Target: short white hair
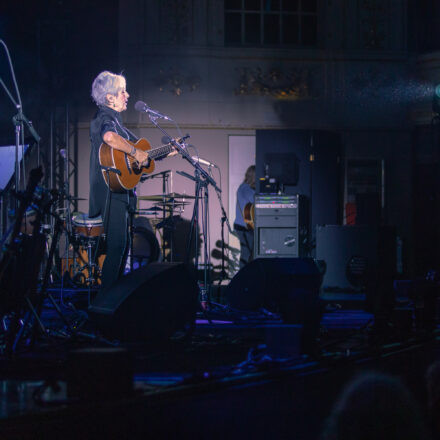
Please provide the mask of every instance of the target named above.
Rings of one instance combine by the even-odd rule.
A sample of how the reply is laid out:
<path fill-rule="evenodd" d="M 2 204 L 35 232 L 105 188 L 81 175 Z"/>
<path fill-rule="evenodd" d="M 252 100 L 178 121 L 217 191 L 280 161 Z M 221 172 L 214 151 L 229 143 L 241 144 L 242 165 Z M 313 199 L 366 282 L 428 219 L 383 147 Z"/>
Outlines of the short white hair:
<path fill-rule="evenodd" d="M 92 98 L 97 105 L 107 105 L 108 103 L 106 95 L 109 94 L 116 96 L 122 90 L 126 87 L 126 81 L 124 76 L 115 74 L 111 72 L 107 71 L 103 71 L 97 76 L 93 82 L 92 87 L 91 94 Z"/>

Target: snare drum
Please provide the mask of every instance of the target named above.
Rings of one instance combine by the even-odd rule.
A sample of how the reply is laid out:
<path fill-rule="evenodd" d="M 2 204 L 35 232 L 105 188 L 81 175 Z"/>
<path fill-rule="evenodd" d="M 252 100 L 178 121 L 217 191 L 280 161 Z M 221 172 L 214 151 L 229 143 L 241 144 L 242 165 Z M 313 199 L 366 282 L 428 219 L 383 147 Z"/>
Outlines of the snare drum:
<path fill-rule="evenodd" d="M 75 234 L 82 237 L 87 238 L 96 237 L 101 236 L 104 232 L 103 224 L 101 216 L 90 218 L 87 214 L 78 212 L 73 214 L 72 219 L 72 223 L 74 227 Z"/>

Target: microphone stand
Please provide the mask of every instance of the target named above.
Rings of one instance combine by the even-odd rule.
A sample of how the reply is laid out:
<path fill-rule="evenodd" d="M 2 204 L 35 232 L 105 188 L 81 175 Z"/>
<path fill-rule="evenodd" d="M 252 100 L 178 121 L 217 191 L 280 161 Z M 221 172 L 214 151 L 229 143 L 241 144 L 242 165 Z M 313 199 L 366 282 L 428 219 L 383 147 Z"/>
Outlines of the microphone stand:
<path fill-rule="evenodd" d="M 14 98 L 2 79 L 0 77 L 0 83 L 13 104 L 18 111 L 18 112 L 13 118 L 13 123 L 15 127 L 15 191 L 20 191 L 19 159 L 20 137 L 24 132 L 24 122 L 37 143 L 40 143 L 41 138 L 33 127 L 31 122 L 26 117 L 23 112 L 22 104 L 20 95 L 17 84 L 13 67 L 8 48 L 2 39 L 0 43 L 4 46 L 7 56 L 11 72 L 17 95 L 17 102 Z M 17 214 L 18 200 L 15 198 L 15 214 Z M 23 159 L 24 161 L 24 145 L 22 145 Z"/>
<path fill-rule="evenodd" d="M 230 223 L 223 205 L 220 193 L 216 191 L 217 197 L 218 197 L 222 213 L 221 224 L 221 231 L 222 249 L 221 276 L 220 284 L 225 278 L 226 280 L 225 261 L 225 250 L 224 231 L 224 227 L 225 223 L 226 223 L 229 233 L 233 234 L 232 229 Z"/>
<path fill-rule="evenodd" d="M 194 167 L 194 177 L 191 176 L 191 180 L 194 180 L 196 184 L 195 191 L 195 201 L 191 223 L 190 234 L 188 238 L 188 249 L 192 240 L 193 224 L 199 224 L 199 201 L 202 201 L 204 209 L 203 211 L 202 226 L 204 246 L 204 267 L 203 284 L 199 283 L 200 295 L 200 304 L 204 313 L 209 308 L 210 280 L 208 280 L 209 255 L 208 248 L 208 206 L 209 202 L 208 197 L 208 186 L 212 185 L 217 193 L 221 193 L 221 189 L 217 185 L 214 179 L 202 168 L 198 162 L 192 158 L 186 148 L 185 142 L 186 136 L 179 141 L 171 137 L 157 122 L 158 116 L 147 113 L 151 121 L 169 140 L 169 141 L 181 155 L 186 160 Z M 198 268 L 199 255 L 198 242 L 198 235 L 196 232 L 195 237 L 195 263 L 196 271 Z M 168 116 L 168 120 L 173 121 Z M 190 257 L 188 252 L 187 258 Z"/>

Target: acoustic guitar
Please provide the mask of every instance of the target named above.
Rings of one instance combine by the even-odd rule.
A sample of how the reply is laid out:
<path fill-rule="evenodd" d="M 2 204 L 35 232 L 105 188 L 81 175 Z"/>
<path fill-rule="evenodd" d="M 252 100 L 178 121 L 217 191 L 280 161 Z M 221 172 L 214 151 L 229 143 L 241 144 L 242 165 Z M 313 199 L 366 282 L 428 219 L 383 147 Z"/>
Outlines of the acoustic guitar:
<path fill-rule="evenodd" d="M 143 174 L 149 174 L 153 172 L 155 168 L 154 159 L 158 159 L 164 157 L 173 151 L 173 145 L 170 143 L 157 148 L 152 149 L 150 143 L 145 139 L 141 138 L 135 143 L 127 140 L 127 142 L 136 148 L 148 152 L 148 162 L 143 165 L 139 165 L 137 161 L 130 155 L 119 150 L 115 149 L 103 142 L 99 149 L 99 157 L 100 165 L 118 170 L 118 172 L 111 171 L 108 173 L 102 169 L 103 176 L 106 183 L 113 192 L 120 193 L 133 189 L 139 182 Z"/>
<path fill-rule="evenodd" d="M 253 203 L 249 202 L 245 205 L 243 212 L 243 218 L 247 226 L 248 230 L 254 230 L 255 205 Z"/>

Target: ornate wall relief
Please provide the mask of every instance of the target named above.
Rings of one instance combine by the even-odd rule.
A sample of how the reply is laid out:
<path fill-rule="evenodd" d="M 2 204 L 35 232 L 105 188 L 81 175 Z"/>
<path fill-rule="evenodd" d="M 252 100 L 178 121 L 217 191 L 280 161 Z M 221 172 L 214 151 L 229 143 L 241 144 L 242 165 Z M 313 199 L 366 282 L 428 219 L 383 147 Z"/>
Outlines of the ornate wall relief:
<path fill-rule="evenodd" d="M 262 68 L 258 67 L 256 68 L 245 68 L 237 69 L 239 73 L 239 84 L 235 91 L 235 95 L 248 95 L 271 96 L 278 99 L 303 99 L 312 97 L 313 93 L 311 84 L 312 70 L 307 68 L 294 68 L 285 73 L 273 68 L 263 72 Z"/>
<path fill-rule="evenodd" d="M 167 69 L 161 69 L 154 80 L 156 86 L 160 92 L 169 92 L 176 96 L 180 96 L 186 92 L 193 92 L 199 88 L 201 80 L 198 75 L 191 73 L 189 74 L 181 71 L 177 68 L 171 67 Z"/>

